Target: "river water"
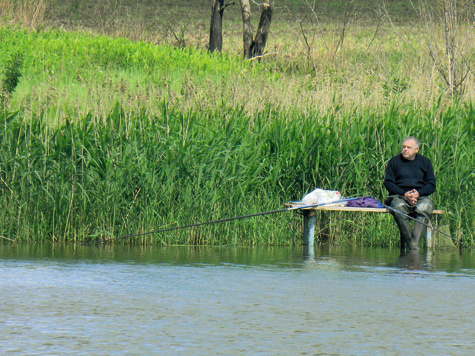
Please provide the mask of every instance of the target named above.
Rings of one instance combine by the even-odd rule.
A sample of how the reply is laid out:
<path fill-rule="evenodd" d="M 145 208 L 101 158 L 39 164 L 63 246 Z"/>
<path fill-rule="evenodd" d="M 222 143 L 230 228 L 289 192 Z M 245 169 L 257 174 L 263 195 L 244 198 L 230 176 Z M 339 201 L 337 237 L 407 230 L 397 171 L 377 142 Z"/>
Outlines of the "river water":
<path fill-rule="evenodd" d="M 402 256 L 398 250 L 345 247 L 316 247 L 312 252 L 301 248 L 193 247 L 155 247 L 48 245 L 44 246 L 3 244 L 0 248 L 0 355 L 436 355 L 475 355 L 475 254 L 469 251 L 441 251 L 430 253 L 423 251 Z"/>

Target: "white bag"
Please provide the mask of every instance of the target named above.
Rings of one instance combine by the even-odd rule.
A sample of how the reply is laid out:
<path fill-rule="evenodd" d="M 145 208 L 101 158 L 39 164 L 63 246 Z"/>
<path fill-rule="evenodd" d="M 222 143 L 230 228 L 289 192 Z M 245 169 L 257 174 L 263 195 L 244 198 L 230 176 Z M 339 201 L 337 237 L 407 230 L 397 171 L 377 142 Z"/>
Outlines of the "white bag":
<path fill-rule="evenodd" d="M 304 205 L 323 204 L 327 204 L 336 201 L 341 200 L 341 194 L 339 191 L 329 190 L 323 190 L 317 188 L 303 197 L 302 202 Z M 345 206 L 345 203 L 336 203 L 331 205 L 341 206 Z"/>

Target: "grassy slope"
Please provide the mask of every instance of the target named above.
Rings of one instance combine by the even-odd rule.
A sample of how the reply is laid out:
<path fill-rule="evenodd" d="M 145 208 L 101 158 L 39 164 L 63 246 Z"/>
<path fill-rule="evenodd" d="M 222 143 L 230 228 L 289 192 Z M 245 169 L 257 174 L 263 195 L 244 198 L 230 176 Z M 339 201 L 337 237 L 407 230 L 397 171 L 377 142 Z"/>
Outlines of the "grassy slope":
<path fill-rule="evenodd" d="M 238 72 L 230 77 L 225 73 L 187 73 L 181 76 L 178 62 L 174 72 L 150 79 L 149 71 L 138 68 L 133 74 L 125 73 L 118 78 L 114 73 L 96 73 L 94 67 L 67 80 L 50 84 L 64 93 L 63 103 L 75 101 L 67 96 L 72 84 L 94 89 L 87 98 L 98 104 L 87 108 L 105 112 L 111 107 L 110 99 L 114 98 L 122 105 L 128 105 L 127 98 L 133 98 L 133 105 L 151 106 L 148 93 L 165 98 L 185 110 L 198 106 L 213 108 L 225 101 L 229 106 L 244 105 L 249 112 L 261 111 L 268 103 L 287 109 L 292 108 L 309 113 L 315 108 L 325 111 L 332 110 L 336 103 L 347 110 L 387 107 L 393 100 L 414 103 L 428 108 L 443 95 L 445 100 L 451 100 L 445 95 L 445 85 L 428 54 L 415 10 L 410 7 L 408 1 L 348 1 L 315 2 L 314 13 L 306 0 L 289 0 L 277 2 L 267 49 L 272 55 L 262 59 L 261 76 L 247 76 L 247 72 Z M 209 22 L 209 1 L 188 2 L 184 1 L 65 1 L 49 0 L 44 13 L 43 28 L 61 28 L 122 37 L 178 47 L 187 46 L 206 51 Z M 227 7 L 224 22 L 224 56 L 240 57 L 242 50 L 242 28 L 239 6 Z M 44 75 L 21 84 L 12 101 L 13 108 L 26 102 L 28 93 L 36 92 L 35 96 L 45 98 L 49 94 Z M 475 96 L 474 76 L 468 75 L 462 99 L 469 101 Z M 341 37 L 347 5 L 351 5 L 343 43 Z M 154 87 L 152 82 L 167 82 L 167 89 Z M 257 21 L 258 9 L 253 3 L 254 25 Z M 9 15 L 27 19 L 14 11 Z M 111 86 L 112 92 L 97 89 Z M 109 98 L 103 104 L 101 97 Z M 159 65 L 153 70 L 160 72 Z"/>
<path fill-rule="evenodd" d="M 327 1 L 287 0 L 277 2 L 267 48 L 271 55 L 263 59 L 262 77 L 247 78 L 244 72 L 232 77 L 221 78 L 209 73 L 206 78 L 192 75 L 182 80 L 166 93 L 172 102 L 179 98 L 179 105 L 185 110 L 201 104 L 203 96 L 210 101 L 205 106 L 223 102 L 223 93 L 229 106 L 244 105 L 251 112 L 262 110 L 267 103 L 285 108 L 296 108 L 306 113 L 317 107 L 324 111 L 331 110 L 336 101 L 348 110 L 385 107 L 395 99 L 428 107 L 443 95 L 446 101 L 444 80 L 438 73 L 425 45 L 424 24 L 408 1 Z M 143 40 L 155 44 L 166 44 L 179 47 L 188 46 L 206 51 L 208 41 L 210 2 L 206 0 L 192 1 L 104 1 L 48 0 L 41 25 L 45 28 L 59 28 L 69 30 L 78 30 L 99 34 L 126 37 L 136 41 Z M 242 56 L 242 24 L 239 6 L 236 4 L 225 9 L 224 56 Z M 142 92 L 137 92 L 137 82 L 150 93 L 149 81 L 143 76 L 125 84 L 127 95 L 138 98 L 145 97 Z M 459 29 L 459 38 L 466 37 L 460 47 L 464 49 L 464 56 L 472 56 L 473 31 Z M 470 74 L 466 79 L 462 100 L 468 100 L 475 98 L 474 77 Z M 442 71 L 446 68 L 443 55 L 443 27 L 438 27 L 439 31 L 434 39 L 440 47 Z M 115 86 L 122 84 L 107 76 L 103 81 L 93 80 L 87 87 L 107 86 L 111 80 Z M 253 21 L 256 27 L 259 10 L 252 1 Z M 10 15 L 22 19 L 28 19 L 14 11 Z M 190 93 L 189 97 L 183 98 L 181 92 Z M 344 21 L 347 8 L 350 16 Z M 16 103 L 24 101 L 21 94 Z M 118 101 L 125 104 L 119 94 Z M 127 82 L 127 75 L 120 80 Z M 97 103 L 101 98 L 93 98 Z M 163 91 L 157 95 L 165 95 Z"/>

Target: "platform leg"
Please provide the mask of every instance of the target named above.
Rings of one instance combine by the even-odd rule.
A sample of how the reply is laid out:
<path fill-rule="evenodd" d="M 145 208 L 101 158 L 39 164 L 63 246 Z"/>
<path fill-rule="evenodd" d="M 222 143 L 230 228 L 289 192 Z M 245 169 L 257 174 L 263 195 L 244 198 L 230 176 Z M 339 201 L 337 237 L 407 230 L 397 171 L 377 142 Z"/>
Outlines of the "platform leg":
<path fill-rule="evenodd" d="M 316 219 L 315 212 L 313 211 L 304 211 L 303 236 L 303 244 L 313 249 L 314 244 L 315 226 Z"/>
<path fill-rule="evenodd" d="M 426 238 L 426 243 L 427 249 L 435 249 L 435 235 L 433 232 L 432 226 L 433 226 L 431 221 L 429 221 L 429 225 L 431 225 L 427 227 Z M 437 214 L 434 218 L 434 219 L 435 228 L 438 229 L 439 227 Z"/>
<path fill-rule="evenodd" d="M 428 226 L 427 228 L 426 235 L 426 245 L 427 249 L 432 249 L 432 242 L 433 244 L 432 237 L 432 228 Z M 430 226 L 430 223 L 429 224 Z"/>

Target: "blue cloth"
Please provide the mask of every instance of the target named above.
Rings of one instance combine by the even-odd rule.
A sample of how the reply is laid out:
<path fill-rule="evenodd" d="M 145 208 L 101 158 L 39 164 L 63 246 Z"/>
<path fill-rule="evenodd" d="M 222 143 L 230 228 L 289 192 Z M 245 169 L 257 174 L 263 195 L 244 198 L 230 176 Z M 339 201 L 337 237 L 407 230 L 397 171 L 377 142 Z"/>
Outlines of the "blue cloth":
<path fill-rule="evenodd" d="M 353 200 L 348 201 L 347 205 L 345 206 L 352 207 L 359 207 L 380 208 L 384 208 L 384 205 L 379 201 L 374 198 L 370 197 L 363 197 L 365 198 L 361 198 Z"/>

